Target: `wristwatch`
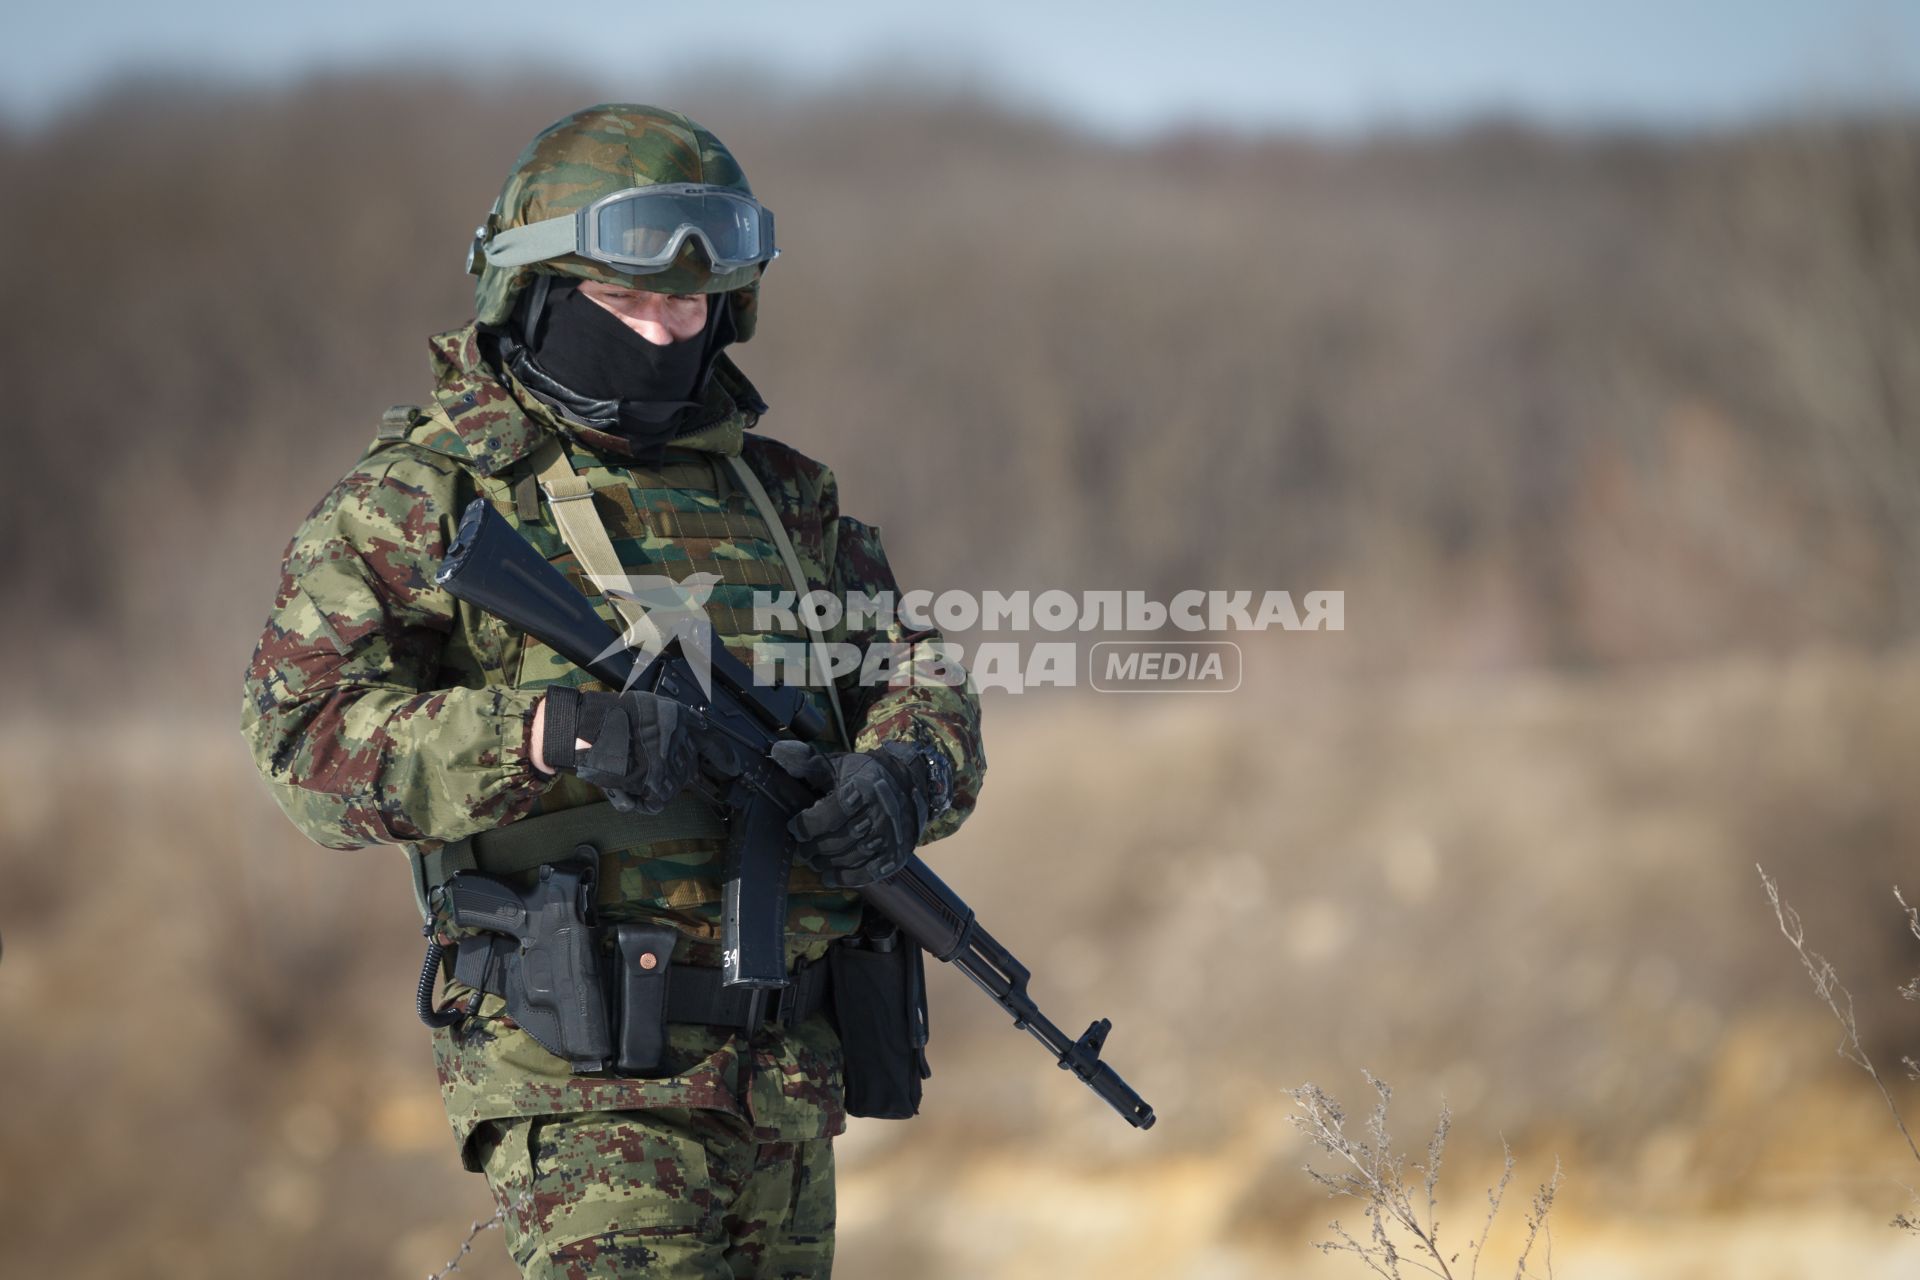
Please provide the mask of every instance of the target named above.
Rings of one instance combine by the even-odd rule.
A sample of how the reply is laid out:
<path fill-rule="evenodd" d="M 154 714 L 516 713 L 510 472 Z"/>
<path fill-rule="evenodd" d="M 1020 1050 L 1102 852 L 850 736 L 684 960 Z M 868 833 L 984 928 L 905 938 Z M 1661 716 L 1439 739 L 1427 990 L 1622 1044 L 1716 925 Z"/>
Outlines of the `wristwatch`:
<path fill-rule="evenodd" d="M 953 774 L 953 762 L 943 750 L 916 736 L 913 745 L 925 764 L 928 783 L 927 801 L 929 823 L 952 807 Z"/>

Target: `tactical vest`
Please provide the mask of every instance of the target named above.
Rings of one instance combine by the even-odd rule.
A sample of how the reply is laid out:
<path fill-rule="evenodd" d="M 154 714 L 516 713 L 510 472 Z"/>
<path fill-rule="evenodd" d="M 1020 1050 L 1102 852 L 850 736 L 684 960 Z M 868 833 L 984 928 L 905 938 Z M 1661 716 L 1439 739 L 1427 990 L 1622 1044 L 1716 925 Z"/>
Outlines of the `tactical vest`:
<path fill-rule="evenodd" d="M 656 464 L 624 464 L 567 441 L 564 447 L 574 474 L 591 488 L 593 507 L 626 574 L 663 575 L 679 581 L 701 571 L 719 577 L 703 604 L 718 641 L 750 665 L 755 642 L 805 643 L 805 631 L 754 627 L 753 593 L 789 590 L 790 579 L 772 533 L 720 453 L 669 446 Z M 597 907 L 603 921 L 630 919 L 667 923 L 700 942 L 718 941 L 725 831 L 703 799 L 688 793 L 660 816 L 628 815 L 622 820 L 623 848 L 598 839 L 601 859 Z M 450 646 L 451 668 L 524 689 L 605 687 L 537 640 L 462 604 L 463 627 Z M 590 580 L 564 538 L 529 458 L 488 477 L 466 472 L 482 495 L 620 631 L 624 625 Z M 790 956 L 816 956 L 827 942 L 858 927 L 861 909 L 856 894 L 825 888 L 812 870 L 796 862 L 789 883 L 788 946 Z M 605 802 L 599 789 L 562 773 L 542 795 L 536 816 Z M 827 724 L 835 722 L 823 690 L 809 693 Z"/>

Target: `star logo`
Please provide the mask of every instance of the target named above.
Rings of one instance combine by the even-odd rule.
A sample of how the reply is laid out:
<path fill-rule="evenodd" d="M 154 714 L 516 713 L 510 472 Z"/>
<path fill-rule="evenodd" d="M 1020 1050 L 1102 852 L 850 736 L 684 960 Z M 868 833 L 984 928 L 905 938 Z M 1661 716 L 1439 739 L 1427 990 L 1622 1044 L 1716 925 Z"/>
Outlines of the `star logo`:
<path fill-rule="evenodd" d="M 713 629 L 705 608 L 713 589 L 722 580 L 715 573 L 699 572 L 680 581 L 664 575 L 592 575 L 593 585 L 607 597 L 626 624 L 619 641 L 596 657 L 605 658 L 624 649 L 640 653 L 650 661 L 676 640 L 704 694 L 711 696 L 711 677 Z M 646 663 L 635 664 L 632 680 L 637 677 Z"/>

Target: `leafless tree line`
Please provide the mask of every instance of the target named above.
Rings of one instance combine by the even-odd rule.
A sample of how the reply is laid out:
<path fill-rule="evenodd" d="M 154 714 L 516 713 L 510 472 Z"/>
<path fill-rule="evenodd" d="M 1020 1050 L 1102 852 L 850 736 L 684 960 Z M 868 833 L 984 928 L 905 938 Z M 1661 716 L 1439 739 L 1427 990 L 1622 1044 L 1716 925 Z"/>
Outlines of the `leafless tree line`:
<path fill-rule="evenodd" d="M 674 97 L 726 136 L 779 216 L 786 251 L 768 277 L 762 335 L 739 356 L 775 406 L 766 426 L 834 464 L 849 508 L 887 527 L 893 556 L 928 586 L 1345 586 L 1376 619 L 1369 658 L 1412 665 L 1459 650 L 1471 661 L 1589 664 L 1829 641 L 1877 645 L 1910 637 L 1919 618 L 1920 466 L 1913 404 L 1920 393 L 1920 131 L 1903 119 L 1783 125 L 1717 137 L 1558 136 L 1509 125 L 1343 143 L 1188 134 L 1122 147 L 975 101 L 854 92 L 793 103 L 712 87 Z M 31 133 L 0 134 L 0 233 L 25 251 L 0 261 L 0 356 L 12 457 L 0 512 L 5 587 L 22 617 L 94 633 L 162 625 L 184 639 L 246 632 L 291 524 L 350 461 L 387 404 L 425 394 L 424 336 L 469 314 L 464 241 L 524 138 L 595 92 L 557 81 L 495 87 L 354 76 L 270 94 L 137 85 Z"/>

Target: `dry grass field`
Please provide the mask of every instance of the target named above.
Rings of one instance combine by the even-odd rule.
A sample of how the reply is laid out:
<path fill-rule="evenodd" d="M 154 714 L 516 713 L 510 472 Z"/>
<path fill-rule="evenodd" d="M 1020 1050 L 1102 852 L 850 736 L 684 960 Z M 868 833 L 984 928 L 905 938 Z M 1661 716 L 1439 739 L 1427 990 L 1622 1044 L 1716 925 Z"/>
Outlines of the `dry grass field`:
<path fill-rule="evenodd" d="M 1225 715 L 1182 700 L 1004 699 L 992 708 L 994 781 L 976 821 L 936 854 L 939 866 L 1037 973 L 1036 993 L 1062 1023 L 1112 1016 L 1111 1058 L 1161 1111 L 1152 1133 L 1135 1134 L 1068 1081 L 954 974 L 935 974 L 935 1065 L 925 1114 L 907 1125 L 860 1121 L 843 1144 L 843 1273 L 857 1276 L 1339 1276 L 1354 1264 L 1307 1251 L 1332 1209 L 1305 1180 L 1285 1089 L 1312 1079 L 1359 1106 L 1362 1067 L 1398 1084 L 1399 1135 L 1417 1150 L 1444 1094 L 1457 1133 L 1444 1180 L 1455 1221 L 1477 1224 L 1505 1134 L 1528 1187 L 1561 1160 L 1568 1179 L 1555 1220 L 1556 1274 L 1579 1278 L 1910 1274 L 1914 1244 L 1886 1227 L 1915 1173 L 1869 1084 L 1830 1052 L 1834 1035 L 1773 926 L 1751 865 L 1765 861 L 1849 976 L 1884 1062 L 1920 1040 L 1890 987 L 1920 960 L 1887 893 L 1920 820 L 1920 654 L 1705 663 L 1625 676 L 1292 687 L 1281 677 Z M 229 726 L 142 723 L 93 746 L 116 784 L 78 788 L 64 764 L 84 741 L 51 723 L 12 724 L 0 746 L 8 788 L 0 850 L 6 905 L 0 1068 L 17 1101 L 0 1112 L 0 1237 L 18 1275 L 217 1277 L 282 1273 L 417 1276 L 436 1266 L 487 1202 L 481 1182 L 457 1171 L 409 992 L 419 942 L 394 855 L 306 847 L 261 794 Z M 475 1275 L 509 1274 L 485 1236 Z M 1136 803 L 1157 778 L 1172 785 L 1166 806 Z"/>

